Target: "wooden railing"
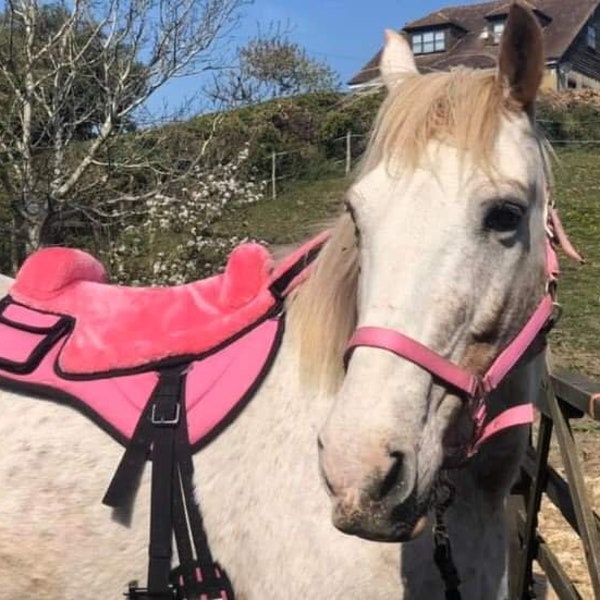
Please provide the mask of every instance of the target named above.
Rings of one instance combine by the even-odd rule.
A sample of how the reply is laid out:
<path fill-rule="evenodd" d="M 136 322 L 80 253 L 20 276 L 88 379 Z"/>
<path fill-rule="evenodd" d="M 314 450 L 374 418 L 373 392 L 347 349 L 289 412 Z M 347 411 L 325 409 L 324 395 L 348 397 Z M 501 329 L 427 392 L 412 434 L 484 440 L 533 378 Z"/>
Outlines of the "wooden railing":
<path fill-rule="evenodd" d="M 586 492 L 583 473 L 570 421 L 587 417 L 600 421 L 600 383 L 594 383 L 581 375 L 557 369 L 541 390 L 537 405 L 541 415 L 535 443 L 531 444 L 524 462 L 521 479 L 513 491 L 509 504 L 509 515 L 512 529 L 511 536 L 509 579 L 511 600 L 523 600 L 532 598 L 533 574 L 533 560 L 537 561 L 559 598 L 573 600 L 583 598 L 570 580 L 563 567 L 538 530 L 538 517 L 542 499 L 544 495 L 558 508 L 565 520 L 580 537 L 585 555 L 594 597 L 600 600 L 600 518 L 594 512 Z M 566 481 L 548 462 L 552 434 L 556 436 L 566 475 Z"/>

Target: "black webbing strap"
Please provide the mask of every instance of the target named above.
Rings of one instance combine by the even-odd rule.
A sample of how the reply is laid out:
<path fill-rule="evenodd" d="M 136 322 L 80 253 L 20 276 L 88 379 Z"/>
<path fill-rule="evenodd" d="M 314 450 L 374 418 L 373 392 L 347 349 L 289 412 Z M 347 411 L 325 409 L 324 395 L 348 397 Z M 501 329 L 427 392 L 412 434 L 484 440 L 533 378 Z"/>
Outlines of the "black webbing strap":
<path fill-rule="evenodd" d="M 112 507 L 121 507 L 129 505 L 138 487 L 146 462 L 149 458 L 156 427 L 152 422 L 152 411 L 163 384 L 163 377 L 162 373 L 138 421 L 137 425 L 102 501 L 106 505 Z"/>
<path fill-rule="evenodd" d="M 148 592 L 168 595 L 171 591 L 170 579 L 172 551 L 173 489 L 172 482 L 176 471 L 175 442 L 176 432 L 181 429 L 182 400 L 181 396 L 182 384 L 182 375 L 180 370 L 169 370 L 161 373 L 154 399 L 151 415 L 151 421 L 154 428 L 154 438 L 152 452 L 152 470 L 148 588 Z"/>
<path fill-rule="evenodd" d="M 193 476 L 194 470 L 188 434 L 183 382 L 186 374 L 182 368 L 161 371 L 156 387 L 152 393 L 103 500 L 109 506 L 123 506 L 131 501 L 136 490 L 146 461 L 152 448 L 152 468 L 148 588 L 138 588 L 135 583 L 130 586 L 128 595 L 131 600 L 170 599 L 177 598 L 179 591 L 191 600 L 206 595 L 209 600 L 223 597 L 220 591 L 226 591 L 228 600 L 233 600 L 234 594 L 226 574 L 213 560 L 199 508 L 195 500 Z M 177 544 L 180 566 L 171 571 L 173 533 Z"/>
<path fill-rule="evenodd" d="M 326 242 L 324 241 L 312 248 L 295 263 L 282 275 L 270 285 L 269 289 L 276 299 L 280 300 L 283 299 L 285 292 L 294 279 L 304 271 L 317 257 Z"/>
<path fill-rule="evenodd" d="M 226 574 L 214 561 L 211 553 L 200 510 L 195 497 L 193 480 L 194 470 L 187 430 L 185 410 L 181 415 L 182 423 L 176 434 L 176 459 L 177 469 L 174 480 L 174 513 L 173 526 L 179 557 L 180 566 L 174 570 L 173 576 L 182 578 L 184 591 L 192 598 L 206 596 L 209 600 L 222 598 L 221 591 L 226 591 L 228 600 L 233 600 L 234 594 Z M 198 577 L 198 570 L 201 577 L 201 582 Z"/>
<path fill-rule="evenodd" d="M 181 367 L 161 371 L 158 382 L 141 415 L 133 435 L 102 502 L 113 507 L 125 506 L 130 502 L 138 486 L 144 466 L 152 448 L 152 471 L 148 587 L 144 589 L 131 587 L 129 598 L 175 598 L 170 581 L 172 551 L 173 483 L 175 468 L 175 434 L 181 427 L 181 417 L 184 405 L 181 398 L 183 373 Z"/>

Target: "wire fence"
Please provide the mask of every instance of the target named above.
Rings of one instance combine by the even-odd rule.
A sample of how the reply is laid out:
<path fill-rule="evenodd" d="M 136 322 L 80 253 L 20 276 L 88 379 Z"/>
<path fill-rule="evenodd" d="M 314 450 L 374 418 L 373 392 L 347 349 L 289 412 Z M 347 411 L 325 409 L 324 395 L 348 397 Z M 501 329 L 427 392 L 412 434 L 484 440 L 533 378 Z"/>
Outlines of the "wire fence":
<path fill-rule="evenodd" d="M 265 173 L 263 179 L 268 182 L 269 195 L 273 199 L 277 199 L 283 188 L 283 182 L 296 179 L 304 173 L 311 173 L 316 176 L 325 171 L 341 175 L 348 175 L 362 155 L 365 149 L 368 134 L 353 132 L 349 129 L 345 135 L 280 151 L 272 151 L 269 175 Z M 552 128 L 563 126 L 563 122 L 541 119 L 537 119 L 537 124 L 548 140 L 552 145 L 569 147 L 584 146 L 591 148 L 600 148 L 600 138 L 579 138 L 575 139 L 551 138 Z M 591 120 L 587 121 L 577 121 L 576 126 L 581 127 L 592 125 L 600 125 L 600 120 Z M 295 155 L 300 160 L 288 160 Z M 304 169 L 298 163 L 305 162 Z M 326 161 L 326 167 L 321 161 Z"/>

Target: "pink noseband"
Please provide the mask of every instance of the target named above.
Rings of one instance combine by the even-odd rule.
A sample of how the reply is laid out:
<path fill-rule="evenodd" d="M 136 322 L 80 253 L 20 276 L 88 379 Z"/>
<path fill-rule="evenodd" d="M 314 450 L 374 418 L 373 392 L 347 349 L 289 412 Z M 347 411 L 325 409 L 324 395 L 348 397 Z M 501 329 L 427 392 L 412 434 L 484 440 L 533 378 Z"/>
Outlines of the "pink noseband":
<path fill-rule="evenodd" d="M 520 332 L 495 360 L 484 375 L 477 375 L 451 362 L 431 349 L 395 330 L 379 327 L 363 327 L 358 329 L 349 342 L 345 358 L 347 363 L 356 347 L 367 347 L 383 349 L 420 366 L 442 382 L 462 393 L 470 403 L 476 432 L 467 455 L 475 454 L 482 443 L 500 431 L 511 427 L 532 423 L 534 415 L 532 403 L 522 404 L 505 410 L 488 423 L 485 401 L 488 395 L 498 387 L 540 335 L 546 334 L 555 322 L 554 285 L 558 275 L 558 262 L 553 245 L 554 240 L 571 257 L 583 263 L 583 258 L 578 254 L 569 241 L 556 211 L 550 208 L 547 248 L 548 293 L 544 296 L 534 312 Z"/>

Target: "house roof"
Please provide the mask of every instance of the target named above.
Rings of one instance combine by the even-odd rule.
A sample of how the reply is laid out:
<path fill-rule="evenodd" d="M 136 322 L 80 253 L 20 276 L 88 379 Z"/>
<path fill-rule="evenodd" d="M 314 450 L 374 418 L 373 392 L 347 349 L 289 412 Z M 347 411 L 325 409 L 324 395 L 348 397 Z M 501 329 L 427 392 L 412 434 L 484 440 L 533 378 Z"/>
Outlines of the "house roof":
<path fill-rule="evenodd" d="M 481 34 L 489 19 L 507 12 L 509 4 L 504 0 L 499 0 L 480 4 L 444 8 L 405 25 L 404 32 L 447 24 L 452 24 L 463 29 L 466 33 L 456 39 L 453 46 L 443 53 L 422 54 L 415 57 L 419 69 L 425 72 L 429 70 L 444 70 L 454 66 L 463 65 L 475 68 L 495 67 L 498 51 L 498 45 L 491 45 L 481 38 Z M 578 34 L 600 4 L 600 0 L 528 0 L 528 4 L 543 18 L 546 61 L 559 60 L 567 51 Z M 358 85 L 367 83 L 379 76 L 379 66 L 382 49 L 351 79 L 349 85 Z"/>
<path fill-rule="evenodd" d="M 453 25 L 462 28 L 461 24 L 452 19 L 451 16 L 439 10 L 438 12 L 432 13 L 423 18 L 412 22 L 405 26 L 405 30 L 413 29 L 417 29 L 425 27 L 431 27 L 441 25 Z"/>

